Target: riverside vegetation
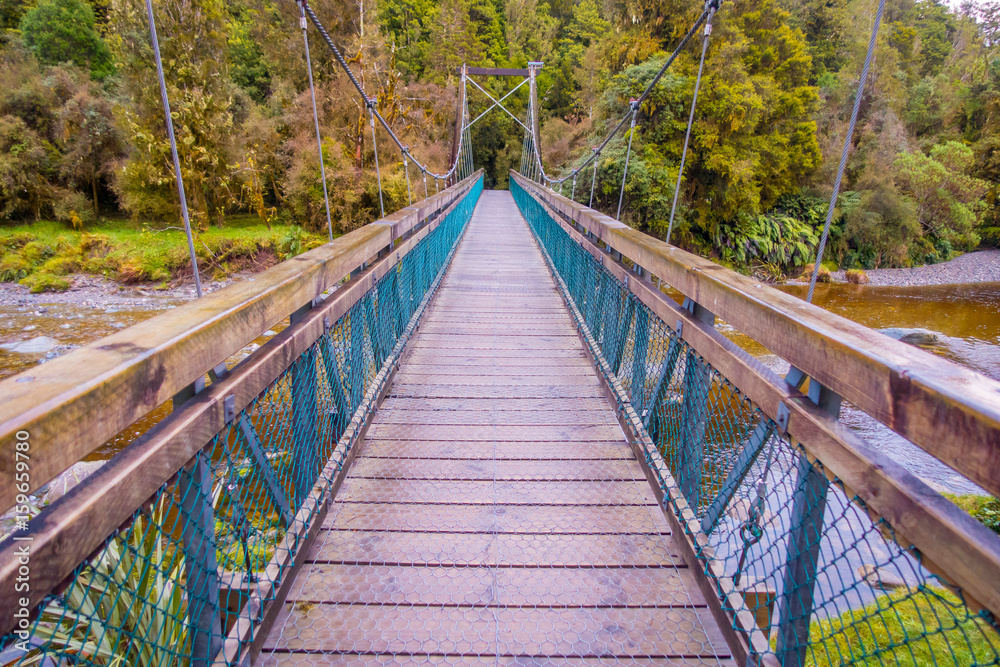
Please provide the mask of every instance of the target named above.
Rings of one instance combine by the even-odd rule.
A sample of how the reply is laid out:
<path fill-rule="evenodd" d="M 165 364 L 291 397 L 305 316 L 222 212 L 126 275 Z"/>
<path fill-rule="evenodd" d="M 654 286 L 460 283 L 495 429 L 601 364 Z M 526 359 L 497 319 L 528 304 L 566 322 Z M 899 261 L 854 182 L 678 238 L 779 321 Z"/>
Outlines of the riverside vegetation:
<path fill-rule="evenodd" d="M 0 280 L 25 280 L 34 290 L 65 288 L 73 271 L 98 271 L 124 281 L 162 281 L 191 273 L 178 234 L 178 205 L 143 3 L 138 0 L 11 0 L 0 7 L 0 233 L 4 256 Z M 873 0 L 726 0 L 715 21 L 682 189 L 674 242 L 746 272 L 770 278 L 799 273 L 815 252 L 876 5 Z M 459 65 L 524 67 L 529 60 L 545 61 L 539 81 L 544 159 L 557 173 L 580 161 L 654 74 L 703 5 L 699 0 L 386 0 L 372 3 L 319 0 L 313 4 L 385 118 L 429 167 L 442 172 L 449 161 Z M 956 9 L 935 0 L 888 0 L 872 75 L 866 88 L 828 256 L 842 269 L 910 266 L 949 259 L 954 253 L 1000 242 L 1000 8 L 988 0 L 967 0 Z M 277 0 L 154 2 L 185 183 L 198 239 L 199 260 L 209 272 L 224 273 L 272 253 L 279 258 L 323 239 L 326 222 L 296 4 Z M 694 40 L 641 109 L 625 191 L 623 221 L 662 238 L 666 229 L 701 44 Z M 335 234 L 373 221 L 379 209 L 374 151 L 364 110 L 324 46 L 314 39 L 312 54 Z M 514 120 L 496 112 L 472 128 L 475 163 L 485 168 L 488 187 L 505 187 L 507 170 L 519 161 L 522 135 Z M 617 138 L 599 160 L 595 207 L 614 211 L 624 165 L 625 137 Z M 385 139 L 378 146 L 387 211 L 407 203 L 406 173 L 395 148 Z M 512 80 L 492 77 L 481 82 L 494 96 L 504 93 Z M 525 114 L 525 90 L 507 100 L 514 114 Z M 487 99 L 473 90 L 470 111 L 485 109 Z M 411 168 L 411 187 L 422 196 L 423 179 Z M 589 201 L 589 187 L 578 187 L 576 198 Z"/>

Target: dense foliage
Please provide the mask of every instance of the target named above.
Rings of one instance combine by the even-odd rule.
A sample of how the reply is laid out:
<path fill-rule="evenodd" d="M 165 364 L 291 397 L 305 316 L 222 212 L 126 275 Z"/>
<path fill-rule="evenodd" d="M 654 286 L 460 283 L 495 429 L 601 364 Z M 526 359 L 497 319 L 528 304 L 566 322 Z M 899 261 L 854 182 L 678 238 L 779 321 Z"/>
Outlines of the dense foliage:
<path fill-rule="evenodd" d="M 798 270 L 812 259 L 842 147 L 876 3 L 870 0 L 726 0 L 714 21 L 672 241 L 738 268 L 773 277 Z M 623 117 L 704 5 L 701 0 L 319 0 L 312 4 L 382 113 L 421 159 L 440 171 L 449 163 L 457 98 L 458 66 L 525 66 L 528 61 L 545 61 L 538 85 L 542 111 L 541 143 L 548 171 L 562 173 L 590 155 L 590 147 Z M 1000 5 L 988 0 L 968 0 L 957 11 L 936 0 L 888 0 L 877 55 L 864 97 L 833 230 L 831 254 L 844 267 L 900 266 L 945 260 L 957 252 L 1000 240 Z M 143 1 L 139 0 L 8 0 L 0 9 L 0 216 L 11 224 L 50 217 L 76 229 L 97 227 L 101 215 L 125 216 L 149 226 L 177 227 L 178 203 Z M 320 232 L 326 223 L 297 5 L 286 0 L 157 0 L 154 5 L 189 207 L 199 230 L 222 225 L 234 213 L 252 213 L 265 225 L 287 221 Z M 641 108 L 625 185 L 623 221 L 661 237 L 666 234 L 700 50 L 698 38 L 691 43 Z M 351 85 L 313 31 L 311 49 L 335 232 L 348 231 L 377 217 L 379 208 L 371 128 Z M 472 126 L 476 165 L 486 168 L 488 187 L 506 187 L 507 171 L 520 163 L 522 131 L 518 122 L 496 109 Z M 614 213 L 623 176 L 627 136 L 616 138 L 598 163 L 594 206 Z M 407 176 L 395 147 L 381 134 L 377 142 L 387 211 L 406 204 Z M 504 94 L 517 80 L 479 77 L 477 81 L 494 97 Z M 525 118 L 527 86 L 504 102 L 516 117 Z M 490 105 L 487 97 L 470 86 L 470 110 L 474 117 Z M 579 201 L 590 201 L 590 170 L 572 190 Z M 422 196 L 425 181 L 410 165 L 410 188 Z"/>

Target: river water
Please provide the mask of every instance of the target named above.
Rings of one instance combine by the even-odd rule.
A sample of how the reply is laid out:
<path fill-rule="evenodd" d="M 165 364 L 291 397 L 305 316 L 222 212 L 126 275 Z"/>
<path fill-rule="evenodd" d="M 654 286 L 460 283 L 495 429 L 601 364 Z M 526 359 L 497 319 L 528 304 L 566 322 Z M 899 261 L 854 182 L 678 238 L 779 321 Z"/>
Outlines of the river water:
<path fill-rule="evenodd" d="M 1000 283 L 982 283 L 971 285 L 904 287 L 863 286 L 840 284 L 818 285 L 814 300 L 817 305 L 872 328 L 921 328 L 936 332 L 940 344 L 924 348 L 1000 381 Z M 95 340 L 172 308 L 183 301 L 166 298 L 145 303 L 143 307 L 55 304 L 0 306 L 0 379 L 33 367 L 44 360 Z M 871 418 L 850 406 L 846 405 L 841 418 L 867 439 L 937 488 L 954 492 L 978 492 L 977 487 Z M 105 459 L 147 430 L 169 411 L 165 405 L 91 455 L 89 459 Z M 779 373 L 787 372 L 787 363 L 723 323 L 719 329 Z M 56 346 L 42 351 L 16 352 L 9 347 L 34 340 L 43 336 L 51 340 L 42 342 L 38 347 Z M 805 286 L 792 285 L 779 288 L 804 297 Z M 254 343 L 260 344 L 270 336 L 265 336 Z"/>

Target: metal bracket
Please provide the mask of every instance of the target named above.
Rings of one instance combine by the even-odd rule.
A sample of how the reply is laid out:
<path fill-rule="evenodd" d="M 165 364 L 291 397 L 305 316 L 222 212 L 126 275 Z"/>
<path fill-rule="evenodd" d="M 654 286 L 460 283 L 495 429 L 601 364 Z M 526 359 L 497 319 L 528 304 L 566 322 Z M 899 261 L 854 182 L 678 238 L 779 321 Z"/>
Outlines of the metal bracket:
<path fill-rule="evenodd" d="M 683 320 L 678 319 L 677 322 L 675 331 L 676 335 L 679 339 L 683 339 Z"/>
<path fill-rule="evenodd" d="M 330 318 L 327 314 L 323 318 L 324 334 L 328 334 L 332 327 L 331 324 Z"/>
<path fill-rule="evenodd" d="M 781 434 L 783 435 L 787 434 L 790 415 L 789 407 L 783 402 L 779 402 L 775 419 L 777 425 Z"/>
<path fill-rule="evenodd" d="M 209 371 L 209 375 L 214 383 L 225 378 L 229 373 L 229 371 L 224 362 L 223 362 L 213 368 Z"/>
<path fill-rule="evenodd" d="M 228 424 L 232 423 L 235 419 L 235 395 L 230 395 L 225 397 L 223 403 L 224 415 L 225 423 Z"/>

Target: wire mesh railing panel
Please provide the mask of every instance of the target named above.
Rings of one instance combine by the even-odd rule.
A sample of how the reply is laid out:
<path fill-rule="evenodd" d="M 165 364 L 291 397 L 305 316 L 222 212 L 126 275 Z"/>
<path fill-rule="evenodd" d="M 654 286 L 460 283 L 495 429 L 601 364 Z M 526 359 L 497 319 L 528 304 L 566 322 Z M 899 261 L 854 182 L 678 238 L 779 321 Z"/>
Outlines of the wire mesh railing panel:
<path fill-rule="evenodd" d="M 926 568 L 919 553 L 884 520 L 868 512 L 865 503 L 796 442 L 789 441 L 777 424 L 665 323 L 598 259 L 567 233 L 548 210 L 512 178 L 513 195 L 596 347 L 646 430 L 669 473 L 657 475 L 676 517 L 689 507 L 695 520 L 680 523 L 696 548 L 702 572 L 715 582 L 720 601 L 741 634 L 749 631 L 736 620 L 740 611 L 749 611 L 766 643 L 752 654 L 756 665 L 777 661 L 783 665 L 1000 665 L 1000 640 L 990 614 L 970 606 L 961 592 Z"/>
<path fill-rule="evenodd" d="M 61 591 L 52 593 L 19 628 L 0 642 L 0 665 L 117 665 L 134 667 L 210 664 L 240 623 L 249 624 L 246 632 L 236 635 L 242 646 L 254 640 L 263 609 L 248 609 L 247 601 L 256 593 L 269 602 L 290 568 L 320 503 L 306 502 L 316 488 L 328 489 L 350 451 L 337 445 L 361 410 L 370 409 L 363 398 L 371 392 L 383 365 L 399 352 L 403 334 L 445 266 L 472 213 L 482 188 L 481 178 L 457 205 L 422 239 L 252 401 L 234 414 L 227 424 L 188 465 L 178 472 L 86 561 L 80 564 Z"/>

